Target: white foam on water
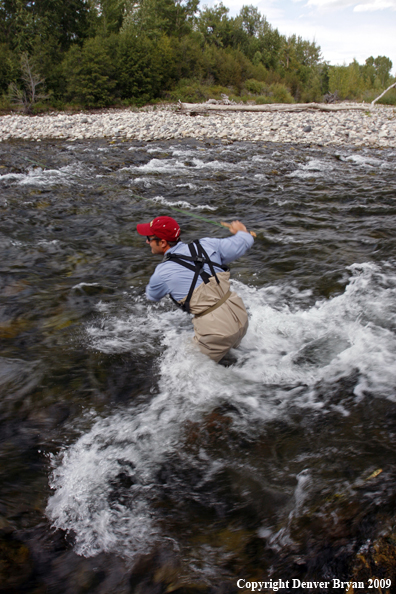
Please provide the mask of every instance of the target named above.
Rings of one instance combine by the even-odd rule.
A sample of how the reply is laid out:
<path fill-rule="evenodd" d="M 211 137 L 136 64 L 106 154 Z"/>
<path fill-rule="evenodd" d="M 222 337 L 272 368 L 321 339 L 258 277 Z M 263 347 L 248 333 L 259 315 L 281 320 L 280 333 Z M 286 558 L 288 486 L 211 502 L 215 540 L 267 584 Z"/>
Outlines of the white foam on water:
<path fill-rule="evenodd" d="M 187 188 L 191 190 L 195 190 L 198 189 L 198 186 L 192 183 L 185 183 L 181 184 L 177 184 L 176 187 L 181 188 Z"/>
<path fill-rule="evenodd" d="M 0 175 L 0 182 L 3 181 L 15 181 L 23 179 L 25 176 L 25 174 L 21 174 L 12 173 L 8 174 Z"/>
<path fill-rule="evenodd" d="M 350 266 L 352 277 L 343 294 L 330 300 L 325 300 L 308 309 L 299 308 L 291 310 L 289 303 L 283 305 L 278 295 L 276 308 L 272 299 L 263 306 L 261 294 L 269 289 L 264 289 L 244 298 L 249 304 L 251 314 L 249 330 L 245 340 L 245 347 L 251 346 L 255 352 L 255 356 L 249 356 L 240 370 L 247 378 L 260 377 L 265 384 L 290 385 L 304 384 L 312 387 L 311 396 L 315 398 L 315 385 L 320 382 L 333 383 L 355 371 L 359 373 L 354 393 L 360 398 L 369 393 L 395 400 L 396 372 L 394 357 L 396 350 L 396 337 L 393 329 L 396 321 L 396 277 L 392 274 L 383 274 L 373 263 Z M 243 295 L 247 290 L 242 286 L 238 291 Z"/>
<path fill-rule="evenodd" d="M 194 175 L 195 170 L 209 169 L 210 170 L 225 170 L 229 171 L 237 168 L 237 166 L 233 164 L 216 160 L 206 162 L 196 158 L 191 159 L 192 165 L 186 165 L 184 162 L 177 159 L 159 159 L 153 158 L 146 164 L 138 166 L 132 166 L 120 169 L 121 172 L 126 170 L 141 173 L 160 173 L 166 175 L 170 174 L 189 175 Z"/>
<path fill-rule="evenodd" d="M 78 289 L 84 289 L 84 287 L 90 287 L 99 286 L 99 284 L 97 283 L 93 283 L 81 282 L 78 284 L 73 286 L 72 288 L 73 290 Z M 55 241 L 57 241 L 56 239 Z"/>
<path fill-rule="evenodd" d="M 138 416 L 134 419 L 125 415 L 117 414 L 109 418 L 98 420 L 87 434 L 81 437 L 75 445 L 62 453 L 57 459 L 62 463 L 55 468 L 50 483 L 57 491 L 49 500 L 47 513 L 52 520 L 54 526 L 75 531 L 75 549 L 77 553 L 88 557 L 104 551 L 122 551 L 123 545 L 130 555 L 149 548 L 158 530 L 150 518 L 150 500 L 147 496 L 150 488 L 150 472 L 145 470 L 144 460 L 145 456 L 144 451 L 148 444 L 145 426 L 140 426 Z M 131 489 L 132 510 L 127 508 L 119 502 L 111 502 L 111 484 L 124 469 L 131 470 L 135 468 L 135 459 L 137 469 L 136 473 L 141 473 L 138 487 Z M 149 447 L 154 448 L 153 439 Z"/>
<path fill-rule="evenodd" d="M 185 209 L 194 210 L 206 210 L 215 211 L 218 209 L 209 205 L 203 204 L 205 205 L 199 205 L 195 206 L 190 203 L 186 201 L 181 200 L 174 202 L 166 200 L 163 196 L 157 196 L 149 199 L 154 202 L 159 203 L 165 206 L 178 207 Z"/>
<path fill-rule="evenodd" d="M 333 171 L 334 167 L 329 162 L 318 159 L 313 158 L 304 164 L 299 164 L 300 168 L 288 174 L 287 173 L 287 177 L 297 177 L 302 179 L 321 176 Z"/>
<path fill-rule="evenodd" d="M 84 172 L 84 168 L 78 164 L 74 164 L 63 167 L 59 169 L 43 169 L 40 167 L 29 169 L 26 174 L 10 174 L 0 175 L 0 182 L 5 181 L 17 182 L 17 185 L 24 186 L 49 186 L 61 184 L 66 185 L 70 185 L 74 183 L 78 183 L 79 179 L 77 178 L 86 176 L 86 172 Z"/>
<path fill-rule="evenodd" d="M 312 304 L 312 294 L 285 284 L 256 288 L 233 281 L 233 286 L 242 297 L 249 312 L 250 322 L 248 331 L 239 348 L 233 352 L 237 361 L 229 368 L 216 364 L 198 351 L 192 341 L 192 331 L 189 317 L 179 310 L 170 309 L 169 303 L 147 304 L 144 298 L 131 295 L 124 313 L 106 307 L 98 308 L 98 320 L 88 326 L 86 332 L 91 347 L 106 353 L 128 352 L 157 357 L 159 374 L 153 379 L 153 395 L 145 402 L 103 418 L 93 416 L 92 428 L 52 460 L 53 472 L 50 482 L 54 492 L 48 503 L 47 513 L 54 526 L 74 533 L 76 552 L 89 557 L 105 550 L 132 558 L 138 553 L 147 552 L 157 541 L 167 537 L 160 525 L 160 511 L 153 505 L 158 487 L 157 473 L 169 456 L 184 452 L 187 428 L 192 423 L 201 423 L 206 415 L 222 404 L 230 405 L 235 412 L 229 412 L 235 432 L 251 438 L 253 425 L 257 432 L 273 419 L 285 419 L 297 409 L 324 415 L 330 412 L 349 415 L 349 407 L 362 398 L 387 398 L 395 402 L 396 372 L 395 360 L 396 344 L 396 270 L 394 265 L 386 264 L 381 268 L 371 263 L 350 266 L 350 279 L 343 293 L 329 300 L 324 299 Z M 331 390 L 340 379 L 354 377 L 355 389 L 334 408 Z M 310 473 L 301 473 L 295 495 L 295 515 L 303 504 Z M 274 536 L 274 545 L 289 537 L 287 531 Z M 214 455 L 211 464 L 222 464 Z M 127 489 L 121 486 L 127 479 Z"/>
<path fill-rule="evenodd" d="M 37 245 L 44 246 L 44 247 L 51 246 L 56 246 L 60 245 L 60 241 L 58 240 L 46 240 L 42 239 L 42 240 L 37 241 Z"/>
<path fill-rule="evenodd" d="M 354 154 L 346 157 L 341 157 L 341 161 L 342 160 L 364 167 L 378 167 L 382 165 L 383 161 L 379 159 L 362 154 Z"/>
<path fill-rule="evenodd" d="M 172 155 L 175 157 L 187 158 L 192 157 L 196 157 L 201 152 L 203 152 L 202 149 L 190 149 L 178 148 L 170 147 L 171 152 L 172 150 Z M 210 153 L 211 151 L 207 149 L 206 148 L 205 152 Z"/>
<path fill-rule="evenodd" d="M 139 177 L 132 180 L 131 179 L 131 183 L 136 184 L 143 184 L 145 188 L 150 188 L 152 185 L 148 178 L 144 178 Z"/>
<path fill-rule="evenodd" d="M 101 320 L 100 324 L 94 324 L 87 326 L 86 330 L 88 339 L 92 348 L 108 354 L 128 352 L 143 356 L 152 353 L 158 353 L 163 339 L 164 331 L 177 327 L 181 331 L 188 322 L 188 318 L 179 310 L 168 311 L 166 307 L 168 305 L 165 301 L 148 306 L 144 297 L 134 296 L 132 311 L 126 312 L 124 316 L 113 314 L 106 305 L 100 302 L 97 306 L 98 311 L 106 314 Z M 135 331 L 138 326 L 140 331 Z"/>
<path fill-rule="evenodd" d="M 309 486 L 311 479 L 310 474 L 308 469 L 304 469 L 296 476 L 297 484 L 294 493 L 294 506 L 289 514 L 286 525 L 276 532 L 272 534 L 272 530 L 266 527 L 263 527 L 258 530 L 258 536 L 265 539 L 270 548 L 277 552 L 281 550 L 285 546 L 292 544 L 293 540 L 291 536 L 291 529 L 293 520 L 301 512 L 304 502 L 308 495 L 309 491 Z"/>

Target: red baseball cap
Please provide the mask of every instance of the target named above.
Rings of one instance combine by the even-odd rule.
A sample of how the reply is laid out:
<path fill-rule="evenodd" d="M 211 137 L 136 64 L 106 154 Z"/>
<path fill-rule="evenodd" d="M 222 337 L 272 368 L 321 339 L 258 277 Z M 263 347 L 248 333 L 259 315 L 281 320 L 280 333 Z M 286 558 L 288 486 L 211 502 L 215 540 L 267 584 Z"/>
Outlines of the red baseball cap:
<path fill-rule="evenodd" d="M 140 235 L 147 236 L 155 236 L 160 239 L 164 239 L 171 242 L 175 241 L 179 238 L 180 234 L 180 228 L 177 222 L 173 218 L 166 216 L 160 216 L 153 219 L 150 223 L 144 224 L 137 224 L 137 231 Z"/>

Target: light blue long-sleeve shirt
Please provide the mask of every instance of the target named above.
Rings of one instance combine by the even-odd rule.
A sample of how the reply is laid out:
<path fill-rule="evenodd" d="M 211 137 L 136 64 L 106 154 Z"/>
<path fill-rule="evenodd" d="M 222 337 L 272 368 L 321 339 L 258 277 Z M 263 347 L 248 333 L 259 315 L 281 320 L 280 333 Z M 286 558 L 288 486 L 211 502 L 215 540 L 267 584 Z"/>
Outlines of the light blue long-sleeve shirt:
<path fill-rule="evenodd" d="M 146 295 L 149 300 L 154 301 L 158 301 L 169 293 L 177 302 L 187 296 L 194 276 L 193 272 L 178 263 L 170 261 L 166 261 L 159 264 L 156 268 L 146 288 Z M 247 232 L 239 231 L 234 235 L 224 239 L 210 238 L 206 238 L 200 239 L 200 243 L 212 262 L 217 262 L 223 265 L 227 264 L 240 257 L 253 245 L 254 241 L 253 237 Z M 191 255 L 187 244 L 180 242 L 177 245 L 169 249 L 165 254 L 175 253 L 189 256 Z M 195 289 L 203 282 L 201 277 L 199 276 L 196 283 Z M 204 269 L 208 274 L 211 274 L 209 266 L 205 264 Z M 215 267 L 215 272 L 222 272 L 222 269 Z"/>

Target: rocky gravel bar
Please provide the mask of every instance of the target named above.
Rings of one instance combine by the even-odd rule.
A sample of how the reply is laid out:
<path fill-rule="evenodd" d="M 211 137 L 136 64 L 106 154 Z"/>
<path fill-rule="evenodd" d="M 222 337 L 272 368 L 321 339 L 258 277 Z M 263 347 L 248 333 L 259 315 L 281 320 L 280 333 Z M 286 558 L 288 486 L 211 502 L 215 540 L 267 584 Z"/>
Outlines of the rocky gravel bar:
<path fill-rule="evenodd" d="M 113 140 L 134 140 L 147 142 L 151 141 L 192 138 L 204 141 L 208 139 L 219 139 L 226 142 L 241 141 L 265 141 L 325 145 L 352 145 L 359 146 L 396 147 L 396 108 L 381 106 L 371 107 L 367 105 L 367 110 L 352 111 L 348 110 L 334 112 L 304 111 L 295 113 L 275 112 L 251 113 L 253 112 L 217 113 L 203 114 L 193 116 L 170 107 L 144 108 L 140 110 L 125 109 L 121 110 L 112 109 L 100 112 L 86 112 L 71 114 L 62 112 L 36 116 L 13 114 L 0 116 L 0 141 L 15 139 L 38 141 L 46 139 L 66 139 L 72 141 L 85 139 L 106 138 Z"/>

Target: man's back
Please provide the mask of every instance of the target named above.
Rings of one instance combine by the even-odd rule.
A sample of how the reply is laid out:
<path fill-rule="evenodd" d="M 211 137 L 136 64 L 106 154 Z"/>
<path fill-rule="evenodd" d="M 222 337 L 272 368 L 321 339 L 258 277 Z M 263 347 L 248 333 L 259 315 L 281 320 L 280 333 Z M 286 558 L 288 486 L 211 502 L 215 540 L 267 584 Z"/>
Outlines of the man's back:
<path fill-rule="evenodd" d="M 168 293 L 178 302 L 188 294 L 194 275 L 192 271 L 171 260 L 165 261 L 158 265 L 150 280 L 149 284 L 146 288 L 146 294 L 147 298 L 153 301 L 158 301 Z M 240 257 L 250 248 L 253 243 L 253 239 L 251 234 L 240 231 L 232 236 L 224 239 L 212 238 L 204 238 L 200 240 L 200 243 L 212 262 L 224 265 Z M 187 256 L 191 255 L 187 244 L 180 242 L 168 250 L 166 254 L 179 254 Z M 211 275 L 209 266 L 205 264 L 204 271 Z M 196 288 L 203 282 L 200 276 L 196 283 Z M 216 273 L 223 270 L 219 267 L 215 267 Z"/>

